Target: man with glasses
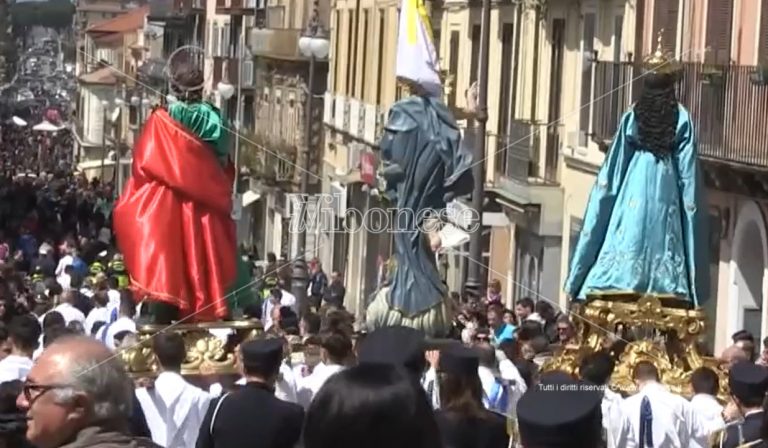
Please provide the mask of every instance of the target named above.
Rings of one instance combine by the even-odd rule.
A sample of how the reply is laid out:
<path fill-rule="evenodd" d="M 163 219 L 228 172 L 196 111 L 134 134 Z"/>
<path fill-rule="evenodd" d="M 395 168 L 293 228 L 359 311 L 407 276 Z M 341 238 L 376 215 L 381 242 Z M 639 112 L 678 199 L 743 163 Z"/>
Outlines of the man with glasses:
<path fill-rule="evenodd" d="M 55 448 L 67 446 L 108 446 L 112 448 L 153 448 L 158 446 L 146 439 L 129 436 L 129 422 L 134 394 L 134 387 L 121 362 L 111 351 L 98 341 L 88 336 L 63 337 L 47 347 L 29 373 L 17 401 L 18 408 L 26 411 L 28 419 L 27 439 L 38 448 Z"/>

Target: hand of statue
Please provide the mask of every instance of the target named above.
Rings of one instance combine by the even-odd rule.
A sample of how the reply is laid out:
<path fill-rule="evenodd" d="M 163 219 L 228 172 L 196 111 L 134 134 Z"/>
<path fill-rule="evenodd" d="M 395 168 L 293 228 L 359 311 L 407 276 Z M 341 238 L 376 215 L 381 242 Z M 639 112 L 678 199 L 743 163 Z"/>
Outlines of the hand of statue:
<path fill-rule="evenodd" d="M 476 80 L 467 90 L 465 94 L 465 98 L 467 106 L 466 110 L 473 113 L 477 113 L 478 98 L 478 84 Z"/>

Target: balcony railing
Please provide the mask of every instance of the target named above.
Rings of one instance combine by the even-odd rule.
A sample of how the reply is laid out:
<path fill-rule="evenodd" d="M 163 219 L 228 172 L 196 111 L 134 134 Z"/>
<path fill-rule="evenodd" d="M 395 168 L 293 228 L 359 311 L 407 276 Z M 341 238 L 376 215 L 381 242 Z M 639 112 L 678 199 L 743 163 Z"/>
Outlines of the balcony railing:
<path fill-rule="evenodd" d="M 599 144 L 607 146 L 612 141 L 614 133 L 618 127 L 621 117 L 631 104 L 635 102 L 640 92 L 641 80 L 636 78 L 635 67 L 630 63 L 619 63 L 596 61 L 594 65 L 594 87 L 592 103 L 592 129 L 591 138 Z"/>
<path fill-rule="evenodd" d="M 760 76 L 756 76 L 757 68 L 752 66 L 716 66 L 697 63 L 685 63 L 678 87 L 678 99 L 689 111 L 692 117 L 700 156 L 714 160 L 757 167 L 768 167 L 768 125 L 768 89 Z M 622 115 L 642 91 L 642 81 L 641 72 L 637 67 L 622 63 L 597 62 L 596 79 L 593 95 L 594 104 L 592 133 L 595 140 L 604 139 L 608 142 L 612 139 Z M 598 83 L 600 72 L 605 74 L 603 83 Z"/>
<path fill-rule="evenodd" d="M 266 136 L 260 133 L 246 133 L 244 141 L 242 155 L 242 164 L 248 168 L 252 176 L 260 178 L 266 185 L 290 183 L 294 181 L 297 148 L 284 141 Z"/>
<path fill-rule="evenodd" d="M 499 136 L 497 140 L 497 146 L 495 156 L 495 165 L 497 174 L 521 183 L 528 183 L 532 181 L 545 184 L 556 183 L 556 164 L 550 164 L 548 160 L 542 165 L 540 154 L 542 139 L 546 139 L 546 130 L 545 126 L 526 120 L 514 120 L 510 123 L 508 134 Z"/>
<path fill-rule="evenodd" d="M 233 14 L 242 15 L 253 15 L 256 5 L 256 0 L 216 0 L 216 13 L 227 15 Z"/>
<path fill-rule="evenodd" d="M 148 18 L 153 21 L 165 21 L 175 19 L 184 19 L 191 14 L 202 14 L 205 10 L 205 0 L 150 0 L 149 5 L 150 9 Z"/>

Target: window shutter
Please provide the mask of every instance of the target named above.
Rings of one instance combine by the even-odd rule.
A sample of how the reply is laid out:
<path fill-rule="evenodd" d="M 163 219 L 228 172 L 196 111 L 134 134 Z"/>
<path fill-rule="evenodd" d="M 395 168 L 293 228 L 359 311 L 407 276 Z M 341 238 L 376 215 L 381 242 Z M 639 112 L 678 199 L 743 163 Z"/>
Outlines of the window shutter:
<path fill-rule="evenodd" d="M 224 25 L 222 43 L 223 41 L 222 52 L 223 57 L 231 57 L 231 50 L 230 46 L 231 44 L 230 38 L 231 40 L 231 25 L 228 23 Z"/>
<path fill-rule="evenodd" d="M 676 54 L 677 32 L 679 17 L 679 0 L 655 0 L 654 4 L 653 19 L 653 36 L 651 52 L 655 51 L 657 43 L 656 39 L 660 31 L 663 29 L 663 47 L 664 51 L 672 54 Z"/>
<path fill-rule="evenodd" d="M 213 23 L 212 32 L 211 53 L 213 57 L 219 56 L 219 48 L 220 42 L 219 27 L 217 23 Z"/>
<path fill-rule="evenodd" d="M 759 36 L 759 42 L 758 65 L 768 65 L 768 0 L 762 0 L 760 19 Z"/>
<path fill-rule="evenodd" d="M 732 0 L 709 0 L 708 5 L 707 18 L 706 43 L 705 62 L 711 64 L 726 65 L 730 63 L 731 38 L 733 15 L 733 4 Z"/>

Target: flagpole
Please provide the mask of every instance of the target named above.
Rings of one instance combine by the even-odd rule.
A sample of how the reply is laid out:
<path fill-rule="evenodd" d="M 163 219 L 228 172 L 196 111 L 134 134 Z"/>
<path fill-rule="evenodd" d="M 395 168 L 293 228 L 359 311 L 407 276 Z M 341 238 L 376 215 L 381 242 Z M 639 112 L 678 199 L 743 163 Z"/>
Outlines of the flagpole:
<path fill-rule="evenodd" d="M 476 216 L 479 221 L 470 235 L 468 277 L 465 286 L 466 292 L 474 293 L 479 299 L 485 281 L 480 275 L 480 267 L 483 262 L 482 253 L 482 220 L 485 176 L 486 132 L 486 126 L 488 118 L 487 101 L 490 34 L 490 19 L 491 7 L 490 0 L 482 0 L 481 30 L 481 41 L 478 65 L 476 125 L 475 130 L 475 147 L 474 162 L 472 171 L 474 182 L 472 197 L 472 208 L 476 211 Z"/>

